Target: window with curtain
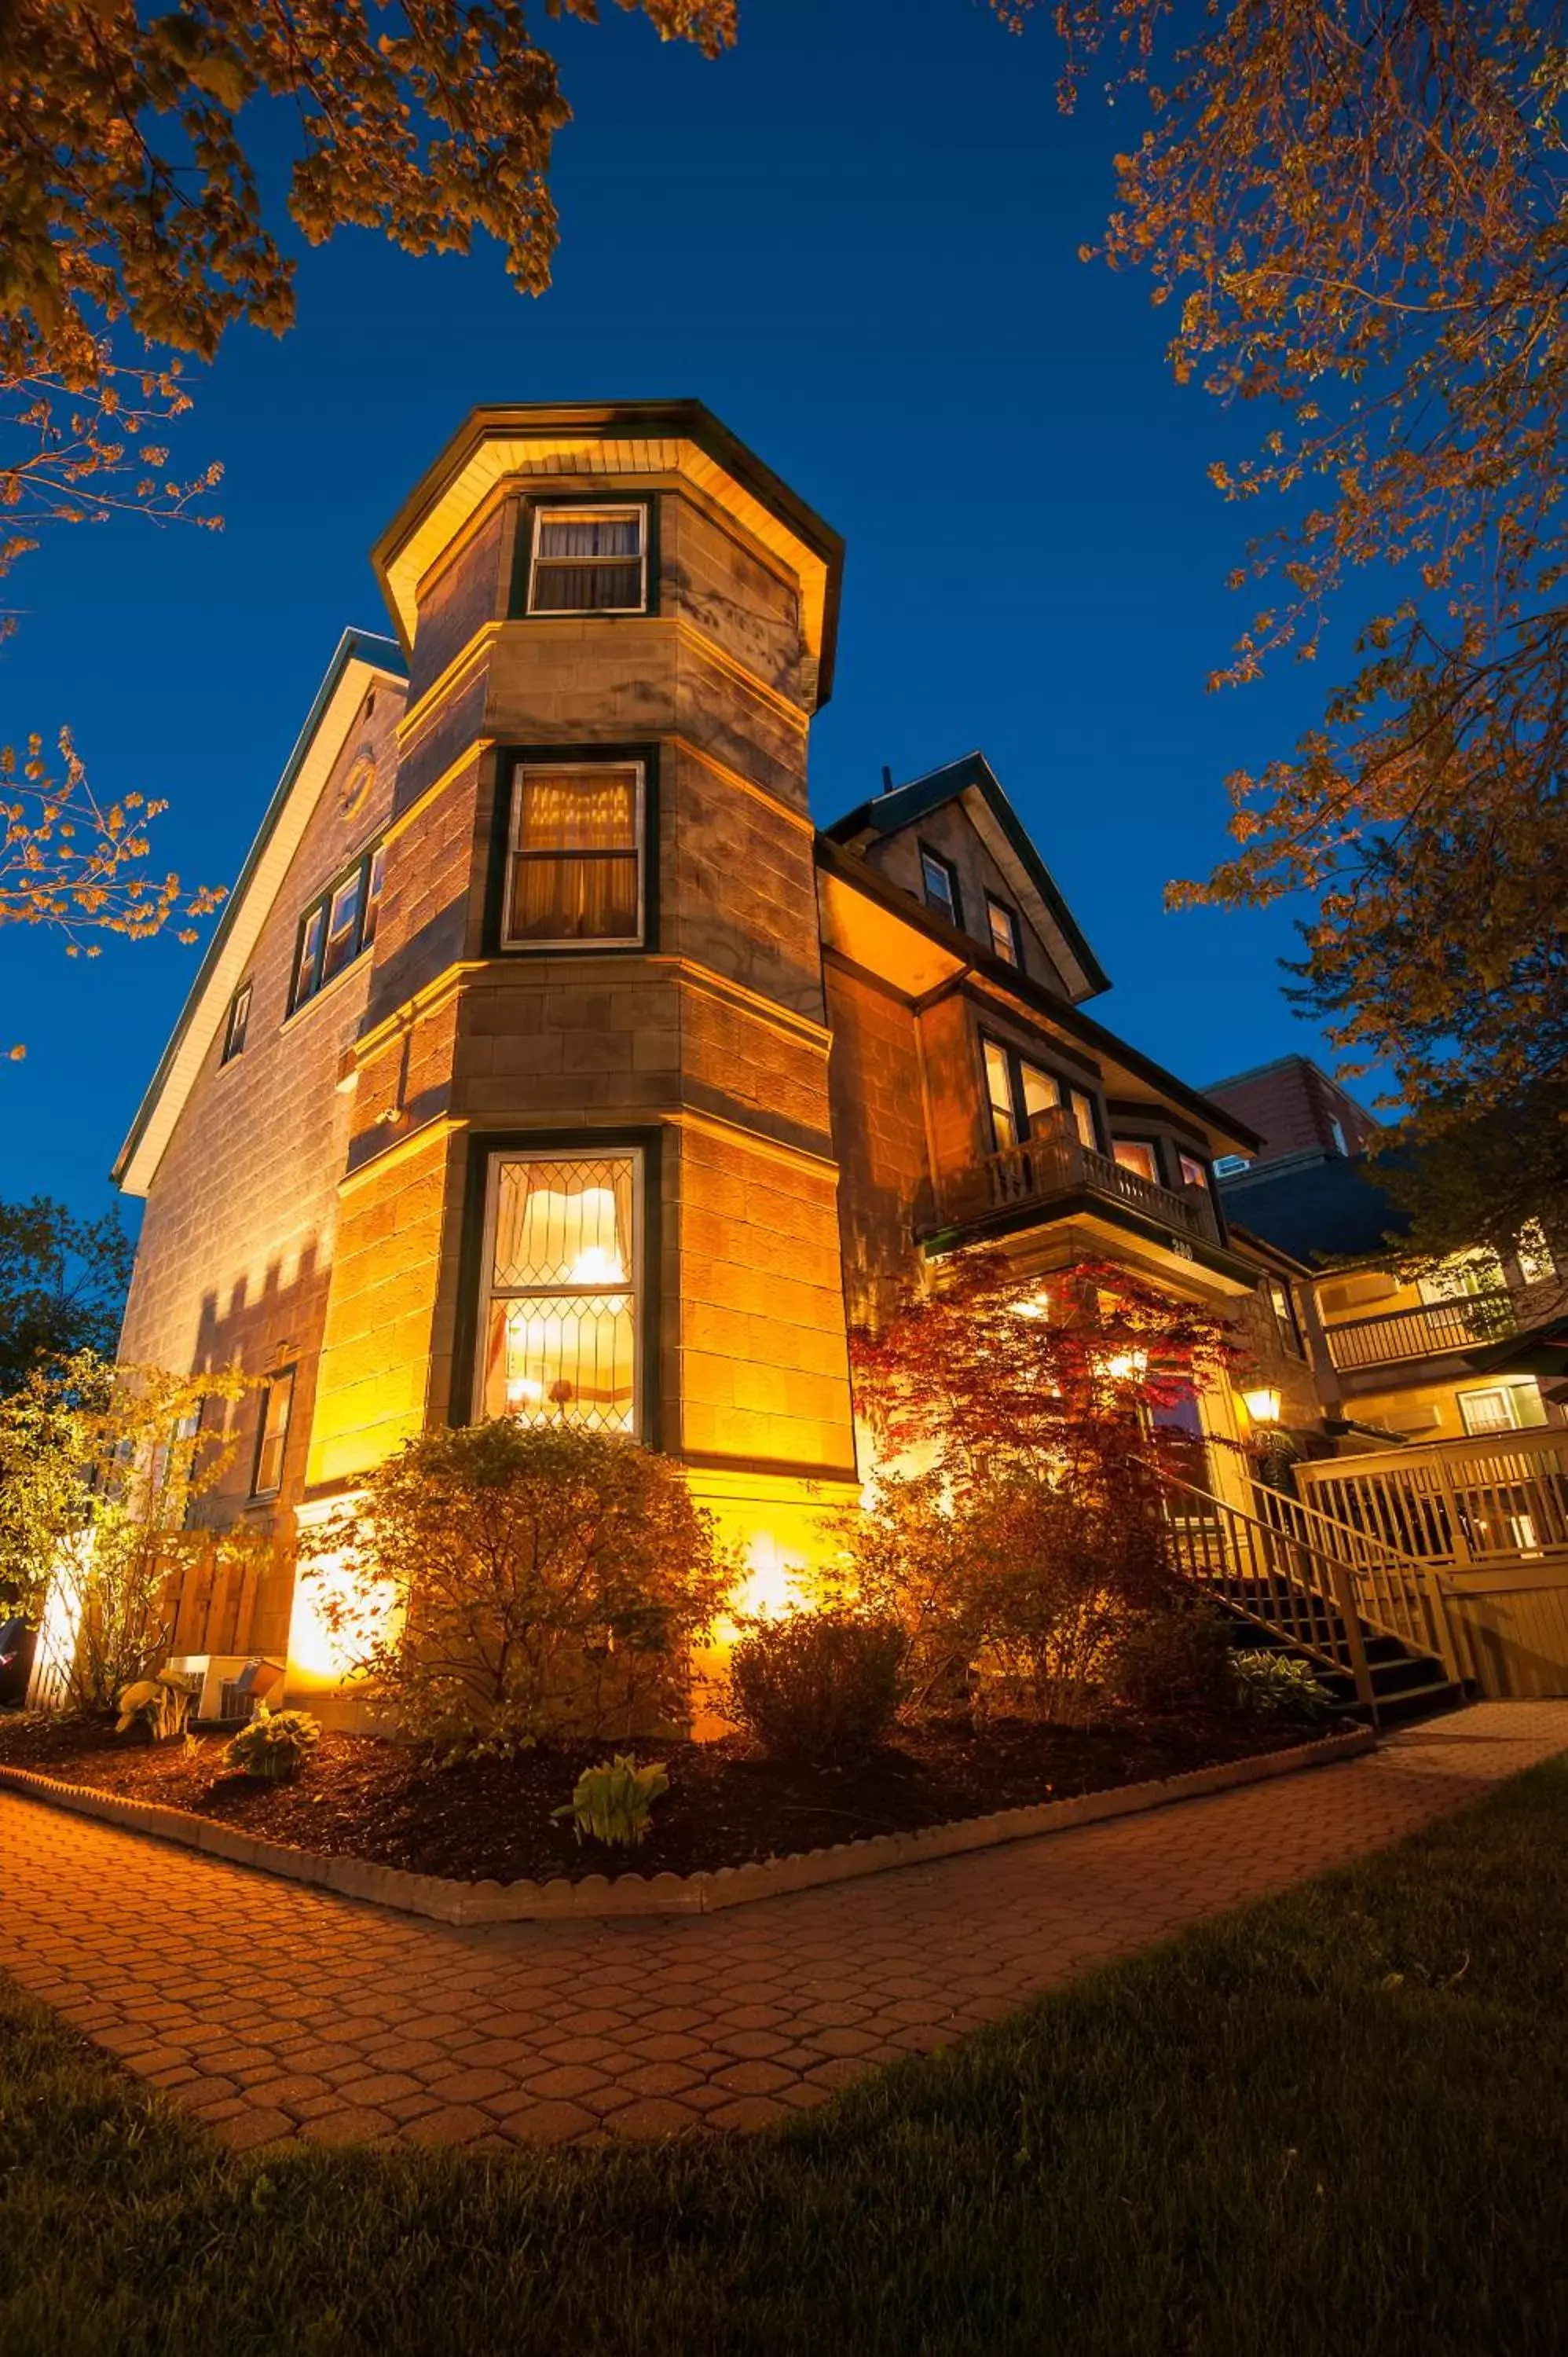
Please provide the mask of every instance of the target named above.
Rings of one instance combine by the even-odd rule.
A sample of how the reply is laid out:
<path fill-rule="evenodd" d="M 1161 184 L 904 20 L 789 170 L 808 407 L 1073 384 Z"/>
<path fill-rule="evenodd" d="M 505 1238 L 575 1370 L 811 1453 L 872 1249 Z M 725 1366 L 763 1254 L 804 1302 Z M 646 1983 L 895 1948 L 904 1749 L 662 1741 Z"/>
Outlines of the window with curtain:
<path fill-rule="evenodd" d="M 645 611 L 647 510 L 641 505 L 586 505 L 576 508 L 535 508 L 528 604 L 529 614 Z"/>
<path fill-rule="evenodd" d="M 511 1415 L 530 1423 L 571 1423 L 607 1432 L 636 1434 L 639 1418 L 636 1338 L 640 1157 L 634 1151 L 612 1156 L 562 1157 L 508 1154 L 491 1158 L 487 1214 L 486 1298 L 483 1306 L 478 1394 L 481 1413 L 488 1416 Z"/>
<path fill-rule="evenodd" d="M 514 772 L 510 888 L 505 938 L 508 946 L 560 946 L 596 942 L 632 944 L 641 942 L 643 931 L 642 851 L 644 786 L 642 764 L 524 765 Z"/>
<path fill-rule="evenodd" d="M 1092 1099 L 1052 1071 L 995 1040 L 983 1037 L 988 1102 L 995 1148 L 1000 1151 L 1026 1138 L 1038 1116 L 1065 1107 L 1079 1144 L 1090 1152 L 1098 1151 L 1099 1140 Z"/>
<path fill-rule="evenodd" d="M 1112 1146 L 1113 1159 L 1118 1166 L 1155 1184 L 1161 1184 L 1155 1147 L 1151 1140 L 1115 1139 Z"/>

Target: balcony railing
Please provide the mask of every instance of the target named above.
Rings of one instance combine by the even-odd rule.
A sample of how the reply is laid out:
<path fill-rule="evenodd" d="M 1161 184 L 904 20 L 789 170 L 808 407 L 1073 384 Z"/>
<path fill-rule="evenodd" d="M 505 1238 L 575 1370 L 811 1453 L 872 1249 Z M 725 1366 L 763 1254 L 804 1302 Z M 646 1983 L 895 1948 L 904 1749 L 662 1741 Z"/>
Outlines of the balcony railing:
<path fill-rule="evenodd" d="M 1518 1329 L 1518 1315 L 1511 1295 L 1499 1290 L 1422 1306 L 1330 1326 L 1326 1329 L 1330 1357 L 1337 1369 L 1351 1370 L 1455 1351 L 1509 1336 Z"/>
<path fill-rule="evenodd" d="M 1186 1238 L 1219 1243 L 1219 1228 L 1208 1189 L 1198 1185 L 1172 1190 L 1083 1146 L 1061 1111 L 1037 1115 L 1036 1128 L 1027 1142 L 993 1154 L 943 1189 L 943 1213 L 950 1222 L 963 1222 L 1085 1191 L 1132 1210 Z"/>

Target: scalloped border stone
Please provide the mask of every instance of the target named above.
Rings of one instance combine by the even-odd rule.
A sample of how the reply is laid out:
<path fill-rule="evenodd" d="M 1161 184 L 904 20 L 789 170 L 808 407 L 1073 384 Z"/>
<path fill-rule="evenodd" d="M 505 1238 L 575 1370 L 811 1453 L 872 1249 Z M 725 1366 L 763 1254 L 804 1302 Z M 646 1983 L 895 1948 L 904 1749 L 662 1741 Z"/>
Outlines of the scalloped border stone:
<path fill-rule="evenodd" d="M 668 1872 L 535 1881 L 467 1883 L 397 1869 L 349 1856 L 328 1856 L 263 1839 L 190 1812 L 58 1781 L 27 1770 L 0 1765 L 0 1788 L 286 1879 L 315 1885 L 349 1898 L 460 1926 L 523 1921 L 702 1914 L 1157 1808 L 1364 1754 L 1377 1747 L 1373 1730 L 1360 1729 L 1173 1776 L 756 1862 L 684 1876 Z"/>

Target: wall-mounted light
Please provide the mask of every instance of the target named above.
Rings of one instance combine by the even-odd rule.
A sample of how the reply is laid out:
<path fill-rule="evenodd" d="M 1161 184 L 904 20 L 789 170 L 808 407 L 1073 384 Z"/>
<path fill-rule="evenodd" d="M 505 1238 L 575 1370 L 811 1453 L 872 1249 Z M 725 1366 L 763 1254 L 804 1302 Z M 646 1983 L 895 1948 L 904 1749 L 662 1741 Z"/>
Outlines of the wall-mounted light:
<path fill-rule="evenodd" d="M 1276 1386 L 1262 1385 L 1245 1391 L 1241 1395 L 1250 1419 L 1254 1426 L 1265 1426 L 1278 1424 L 1281 1412 L 1281 1394 Z"/>

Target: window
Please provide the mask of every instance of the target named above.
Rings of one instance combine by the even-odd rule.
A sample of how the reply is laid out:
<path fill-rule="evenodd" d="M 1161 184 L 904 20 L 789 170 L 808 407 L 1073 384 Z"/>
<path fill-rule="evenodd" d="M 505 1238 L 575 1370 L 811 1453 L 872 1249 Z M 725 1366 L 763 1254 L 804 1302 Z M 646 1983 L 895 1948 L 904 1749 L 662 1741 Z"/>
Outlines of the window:
<path fill-rule="evenodd" d="M 281 1488 L 295 1372 L 291 1367 L 270 1377 L 263 1389 L 252 1491 L 253 1497 L 274 1495 Z"/>
<path fill-rule="evenodd" d="M 1112 1156 L 1117 1165 L 1154 1184 L 1161 1183 L 1155 1146 L 1151 1140 L 1115 1139 L 1112 1145 Z"/>
<path fill-rule="evenodd" d="M 1474 1253 L 1451 1255 L 1433 1275 L 1419 1279 L 1419 1290 L 1423 1302 L 1431 1305 L 1489 1294 L 1504 1289 L 1506 1282 L 1501 1264 L 1495 1254 L 1484 1248 Z"/>
<path fill-rule="evenodd" d="M 1182 1150 L 1178 1155 L 1181 1181 L 1186 1186 L 1200 1188 L 1207 1191 L 1209 1185 L 1209 1175 L 1207 1165 Z"/>
<path fill-rule="evenodd" d="M 1459 1394 L 1458 1402 L 1466 1434 L 1477 1436 L 1514 1429 L 1517 1423 L 1511 1387 L 1499 1385 Z"/>
<path fill-rule="evenodd" d="M 1084 1092 L 1059 1079 L 1055 1073 L 992 1039 L 982 1039 L 994 1149 L 1001 1151 L 1032 1134 L 1038 1117 L 1064 1108 L 1068 1111 L 1079 1145 L 1090 1152 L 1098 1151 L 1099 1138 L 1092 1100 Z"/>
<path fill-rule="evenodd" d="M 367 851 L 306 912 L 299 928 L 289 1010 L 291 1014 L 313 997 L 369 947 L 374 937 L 381 889 L 385 848 L 379 844 Z"/>
<path fill-rule="evenodd" d="M 552 765 L 519 764 L 514 773 L 510 875 L 503 946 L 557 947 L 593 943 L 637 944 L 643 937 L 642 842 L 644 828 L 644 775 L 642 763 Z"/>
<path fill-rule="evenodd" d="M 952 864 L 940 855 L 922 845 L 920 849 L 921 877 L 926 904 L 955 927 L 961 929 L 961 905 L 957 873 Z"/>
<path fill-rule="evenodd" d="M 991 942 L 995 954 L 1009 964 L 1021 968 L 1023 963 L 1018 920 L 1015 910 L 987 892 L 986 902 Z"/>
<path fill-rule="evenodd" d="M 1272 1276 L 1265 1280 L 1267 1293 L 1282 1344 L 1293 1355 L 1305 1358 L 1305 1349 L 1293 1293 L 1287 1283 Z"/>
<path fill-rule="evenodd" d="M 645 611 L 647 600 L 646 567 L 647 507 L 596 505 L 565 508 L 538 507 L 534 511 L 527 611 L 531 614 Z"/>
<path fill-rule="evenodd" d="M 220 1062 L 226 1063 L 242 1053 L 245 1043 L 252 996 L 252 984 L 247 980 L 236 991 L 229 1006 Z"/>
<path fill-rule="evenodd" d="M 635 1152 L 563 1158 L 524 1154 L 498 1155 L 491 1158 L 487 1205 L 486 1275 L 478 1388 L 481 1414 L 489 1416 L 511 1415 L 530 1423 L 563 1422 L 614 1433 L 635 1434 L 640 1411 L 637 1380 L 636 1311 L 639 1248 L 638 1209 L 640 1156 Z"/>

